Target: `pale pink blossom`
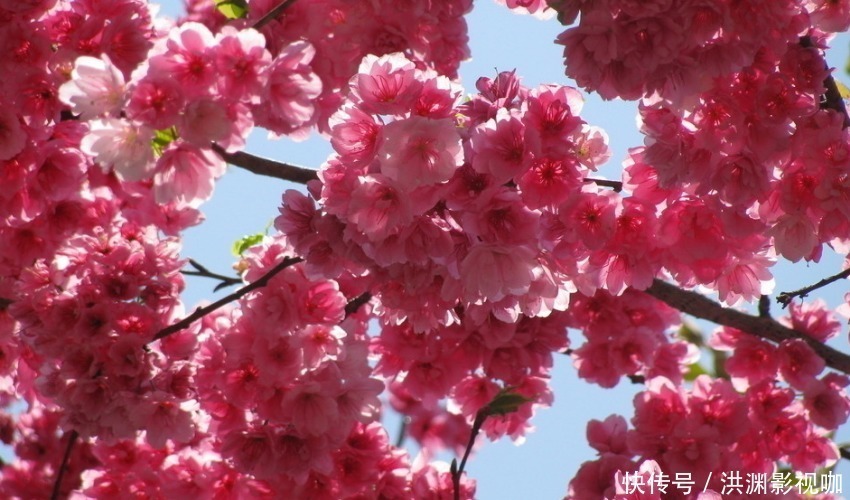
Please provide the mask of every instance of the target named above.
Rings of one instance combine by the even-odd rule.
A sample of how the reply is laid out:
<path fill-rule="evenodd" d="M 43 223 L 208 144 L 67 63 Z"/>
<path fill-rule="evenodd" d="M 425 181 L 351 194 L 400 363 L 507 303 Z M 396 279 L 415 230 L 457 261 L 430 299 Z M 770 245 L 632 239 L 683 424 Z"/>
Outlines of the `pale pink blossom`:
<path fill-rule="evenodd" d="M 118 118 L 124 101 L 125 82 L 123 74 L 112 63 L 107 55 L 102 55 L 101 58 L 86 56 L 79 57 L 75 62 L 70 80 L 62 85 L 59 89 L 59 97 L 62 101 L 71 106 L 73 112 L 79 115 L 81 120 L 91 120 L 97 118 L 107 117 Z"/>
<path fill-rule="evenodd" d="M 82 139 L 80 147 L 82 151 L 91 156 L 99 163 L 105 172 L 112 170 L 119 179 L 127 181 L 139 181 L 150 177 L 154 168 L 154 160 L 151 142 L 153 138 L 153 132 L 148 128 L 123 119 L 108 118 L 91 121 L 89 133 Z"/>
<path fill-rule="evenodd" d="M 212 195 L 215 180 L 225 172 L 226 165 L 222 159 L 209 150 L 196 148 L 185 143 L 174 145 L 164 152 L 156 164 L 156 169 L 154 177 L 154 192 L 157 202 L 162 203 L 176 201 L 192 206 L 196 206 L 207 199 Z"/>
<path fill-rule="evenodd" d="M 313 120 L 315 112 L 314 102 L 322 92 L 322 82 L 312 69 L 310 63 L 315 55 L 315 48 L 307 42 L 299 41 L 289 45 L 272 61 L 267 70 L 267 80 L 262 91 L 260 103 L 254 108 L 258 123 L 276 134 L 293 134 L 303 129 Z"/>
<path fill-rule="evenodd" d="M 351 87 L 357 103 L 364 111 L 375 114 L 398 115 L 408 111 L 422 84 L 414 77 L 415 65 L 399 52 L 378 57 L 371 54 L 365 56 L 360 65 L 357 75 L 352 78 Z"/>

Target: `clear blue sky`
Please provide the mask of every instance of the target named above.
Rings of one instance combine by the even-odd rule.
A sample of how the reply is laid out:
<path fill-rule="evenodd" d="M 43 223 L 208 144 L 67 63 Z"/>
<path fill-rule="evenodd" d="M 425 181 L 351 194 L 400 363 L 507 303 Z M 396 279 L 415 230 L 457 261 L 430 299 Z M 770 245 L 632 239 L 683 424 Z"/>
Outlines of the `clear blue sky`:
<path fill-rule="evenodd" d="M 537 429 L 522 446 L 516 447 L 508 440 L 484 445 L 468 464 L 467 472 L 478 481 L 478 499 L 551 499 L 564 497 L 567 484 L 583 461 L 594 459 L 594 452 L 586 445 L 585 426 L 589 419 L 602 419 L 615 412 L 630 418 L 632 414 L 631 400 L 640 387 L 625 382 L 608 391 L 578 380 L 570 358 L 557 359 L 552 375 L 555 400 L 553 408 L 540 411 L 533 421 Z M 470 93 L 478 76 L 494 76 L 496 71 L 516 69 L 526 86 L 532 87 L 542 83 L 572 84 L 564 76 L 561 48 L 552 42 L 562 28 L 555 19 L 544 21 L 514 14 L 490 0 L 476 0 L 474 9 L 468 19 L 472 60 L 465 62 L 460 71 L 463 84 Z M 232 167 L 219 182 L 213 199 L 202 207 L 208 221 L 185 234 L 184 256 L 194 258 L 214 271 L 228 271 L 233 261 L 229 246 L 239 237 L 263 230 L 277 214 L 282 192 L 299 186 L 267 178 L 261 178 Z M 589 123 L 603 127 L 609 134 L 614 156 L 602 173 L 609 178 L 619 179 L 621 162 L 627 148 L 642 145 L 642 137 L 635 128 L 635 103 L 603 102 L 594 96 L 589 96 L 581 116 Z M 266 141 L 264 132 L 256 131 L 250 139 L 247 151 L 279 160 L 317 168 L 332 150 L 323 139 L 317 137 L 299 144 L 285 139 L 274 142 Z M 826 258 L 821 265 L 784 266 L 777 275 L 777 291 L 796 289 L 840 270 L 840 258 Z M 200 300 L 212 298 L 213 283 L 208 280 L 191 279 L 184 300 L 188 311 Z M 842 36 L 833 45 L 838 48 L 830 53 L 830 64 L 842 69 L 847 58 L 848 39 Z M 835 283 L 824 296 L 832 306 L 839 304 L 847 286 Z M 180 12 L 180 1 L 164 1 L 164 12 L 174 15 Z M 849 352 L 846 329 L 834 346 Z M 571 340 L 577 345 L 581 340 L 581 335 L 572 331 Z M 850 474 L 850 467 L 842 466 L 838 471 Z M 392 431 L 397 421 L 386 422 Z"/>

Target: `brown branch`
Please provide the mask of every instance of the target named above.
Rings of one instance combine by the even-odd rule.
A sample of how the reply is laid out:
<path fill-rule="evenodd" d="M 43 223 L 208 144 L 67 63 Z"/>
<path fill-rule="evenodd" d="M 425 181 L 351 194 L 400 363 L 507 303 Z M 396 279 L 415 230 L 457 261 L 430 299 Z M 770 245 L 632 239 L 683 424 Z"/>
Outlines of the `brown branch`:
<path fill-rule="evenodd" d="M 837 281 L 850 277 L 850 268 L 849 268 L 833 276 L 823 279 L 812 285 L 790 292 L 781 292 L 777 297 L 777 302 L 781 303 L 784 308 L 788 306 L 793 298 L 796 297 L 804 298 L 811 292 Z"/>
<path fill-rule="evenodd" d="M 845 447 L 841 447 L 837 449 L 839 449 L 840 457 L 846 460 L 850 460 L 850 449 L 849 449 Z"/>
<path fill-rule="evenodd" d="M 850 128 L 850 116 L 847 111 L 845 104 L 835 81 L 831 73 L 828 63 L 824 60 L 824 65 L 829 72 L 823 83 L 826 90 L 820 105 L 821 109 L 831 109 L 839 113 L 843 116 L 843 128 Z M 815 47 L 810 36 L 805 36 L 800 38 L 800 45 L 805 48 L 813 48 Z"/>
<path fill-rule="evenodd" d="M 371 300 L 372 296 L 369 292 L 364 292 L 364 293 L 353 299 L 345 305 L 345 318 L 355 313 L 361 306 L 365 304 Z"/>
<path fill-rule="evenodd" d="M 470 434 L 470 438 L 465 449 L 465 451 L 459 466 L 458 465 L 456 459 L 453 459 L 450 467 L 454 489 L 453 500 L 460 500 L 460 482 L 469 456 L 473 446 L 482 426 L 489 414 L 485 408 L 477 412 L 473 422 Z"/>
<path fill-rule="evenodd" d="M 70 456 L 75 444 L 79 437 L 77 430 L 72 430 L 68 435 L 68 442 L 59 468 L 55 479 L 50 499 L 53 500 L 57 500 L 60 496 L 62 482 L 69 466 Z"/>
<path fill-rule="evenodd" d="M 587 183 L 594 183 L 600 186 L 613 188 L 613 192 L 621 192 L 623 188 L 623 183 L 619 181 L 615 181 L 603 179 L 591 178 L 584 178 L 583 181 Z"/>
<path fill-rule="evenodd" d="M 256 174 L 285 180 L 296 183 L 305 184 L 310 181 L 318 179 L 318 172 L 308 168 L 289 164 L 257 156 L 244 152 L 228 153 L 217 144 L 213 144 L 212 149 L 223 159 L 228 163 Z"/>
<path fill-rule="evenodd" d="M 802 339 L 831 367 L 846 374 L 850 374 L 850 356 L 826 345 L 802 333 L 787 327 L 768 317 L 752 316 L 736 310 L 723 307 L 718 303 L 695 292 L 684 290 L 666 282 L 656 279 L 653 283 L 645 292 L 684 313 L 722 325 L 732 327 L 752 335 L 778 343 L 785 340 Z"/>
<path fill-rule="evenodd" d="M 758 307 L 758 312 L 760 317 L 771 317 L 770 312 L 770 300 L 769 296 L 765 295 L 761 295 L 759 298 Z"/>
<path fill-rule="evenodd" d="M 273 20 L 279 15 L 288 7 L 295 1 L 293 0 L 285 0 L 268 12 L 253 25 L 252 28 L 259 31 L 260 29 Z"/>
<path fill-rule="evenodd" d="M 227 304 L 240 298 L 252 291 L 265 286 L 271 278 L 286 268 L 302 261 L 303 259 L 299 257 L 286 257 L 276 266 L 255 281 L 246 285 L 238 290 L 207 306 L 198 308 L 191 314 L 176 323 L 162 329 L 154 336 L 153 341 L 161 339 L 177 332 L 187 327 L 197 320 Z"/>
<path fill-rule="evenodd" d="M 7 308 L 14 302 L 10 299 L 0 297 L 0 311 L 7 309 Z"/>
<path fill-rule="evenodd" d="M 227 276 L 209 271 L 206 267 L 202 265 L 193 259 L 189 259 L 188 261 L 190 265 L 196 269 L 196 271 L 186 270 L 181 271 L 182 274 L 190 276 L 205 277 L 222 281 L 212 290 L 215 292 L 222 288 L 229 286 L 243 284 L 243 279 L 230 276 Z"/>

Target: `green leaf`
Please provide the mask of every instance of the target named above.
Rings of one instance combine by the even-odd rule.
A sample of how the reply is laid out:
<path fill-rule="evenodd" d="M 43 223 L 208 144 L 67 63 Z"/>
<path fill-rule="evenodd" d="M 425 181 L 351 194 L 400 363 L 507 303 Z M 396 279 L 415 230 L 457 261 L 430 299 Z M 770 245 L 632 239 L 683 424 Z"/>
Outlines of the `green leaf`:
<path fill-rule="evenodd" d="M 678 331 L 678 336 L 684 340 L 697 346 L 698 347 L 702 347 L 704 344 L 704 339 L 701 333 L 695 325 L 690 324 L 684 321 Z"/>
<path fill-rule="evenodd" d="M 694 381 L 699 375 L 705 375 L 709 372 L 702 366 L 698 363 L 694 363 L 688 366 L 688 370 L 684 375 L 684 380 L 690 382 Z"/>
<path fill-rule="evenodd" d="M 258 234 L 246 235 L 234 242 L 232 246 L 231 251 L 234 256 L 239 257 L 249 248 L 262 242 L 264 237 L 264 233 L 256 233 Z"/>
<path fill-rule="evenodd" d="M 510 392 L 513 388 L 505 388 L 500 391 L 487 406 L 481 410 L 489 415 L 505 415 L 517 411 L 520 405 L 534 400 L 516 393 Z"/>
<path fill-rule="evenodd" d="M 229 19 L 240 19 L 246 17 L 248 9 L 247 1 L 243 0 L 216 0 L 216 9 L 226 17 Z"/>
<path fill-rule="evenodd" d="M 151 146 L 156 157 L 160 157 L 169 144 L 178 138 L 178 134 L 175 127 L 171 127 L 169 128 L 155 131 L 154 136 L 151 142 Z"/>

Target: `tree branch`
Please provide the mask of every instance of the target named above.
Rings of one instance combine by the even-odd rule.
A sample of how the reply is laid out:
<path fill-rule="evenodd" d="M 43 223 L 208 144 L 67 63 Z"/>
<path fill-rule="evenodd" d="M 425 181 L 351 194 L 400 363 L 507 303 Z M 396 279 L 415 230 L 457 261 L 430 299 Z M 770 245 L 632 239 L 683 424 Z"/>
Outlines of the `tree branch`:
<path fill-rule="evenodd" d="M 212 144 L 212 149 L 223 159 L 228 163 L 259 175 L 277 178 L 296 183 L 305 184 L 312 180 L 318 180 L 318 172 L 308 168 L 284 163 L 250 154 L 245 152 L 229 153 L 216 144 Z"/>
<path fill-rule="evenodd" d="M 179 321 L 159 331 L 154 337 L 152 341 L 161 339 L 177 332 L 187 327 L 195 321 L 225 305 L 240 298 L 254 290 L 265 286 L 271 278 L 286 268 L 302 261 L 303 259 L 299 257 L 286 257 L 279 264 L 255 281 L 246 285 L 238 290 L 207 306 L 196 309 L 193 313 Z"/>
<path fill-rule="evenodd" d="M 788 306 L 793 298 L 796 297 L 804 298 L 811 292 L 837 281 L 850 277 L 850 268 L 849 268 L 833 276 L 823 279 L 812 285 L 790 292 L 781 292 L 777 297 L 777 302 L 781 303 L 784 308 Z"/>
<path fill-rule="evenodd" d="M 364 293 L 353 299 L 345 305 L 345 318 L 353 314 L 363 305 L 370 301 L 372 297 L 371 293 L 365 291 Z"/>
<path fill-rule="evenodd" d="M 260 29 L 273 20 L 279 15 L 288 7 L 295 1 L 293 0 L 285 0 L 268 12 L 253 25 L 252 28 L 259 31 Z"/>
<path fill-rule="evenodd" d="M 50 499 L 53 500 L 58 500 L 61 493 L 61 487 L 63 479 L 69 466 L 70 456 L 75 444 L 79 437 L 77 430 L 72 430 L 68 435 L 68 442 L 60 465 L 55 479 Z"/>
<path fill-rule="evenodd" d="M 770 310 L 770 301 L 769 296 L 765 295 L 761 295 L 759 298 L 758 307 L 758 312 L 760 317 L 771 317 Z"/>
<path fill-rule="evenodd" d="M 225 287 L 229 286 L 243 284 L 243 279 L 234 277 L 227 276 L 209 271 L 208 269 L 193 259 L 189 259 L 188 261 L 190 265 L 196 269 L 196 271 L 186 270 L 181 271 L 182 274 L 190 276 L 195 276 L 216 279 L 222 281 L 212 290 L 215 292 Z"/>
<path fill-rule="evenodd" d="M 695 292 L 684 290 L 663 281 L 655 279 L 652 285 L 644 292 L 687 314 L 722 325 L 732 327 L 752 335 L 778 343 L 784 340 L 799 339 L 806 341 L 813 350 L 831 367 L 846 374 L 850 374 L 850 356 L 828 346 L 800 332 L 784 326 L 772 318 L 752 316 L 736 310 L 724 307 L 708 298 Z"/>
<path fill-rule="evenodd" d="M 14 302 L 10 299 L 0 297 L 0 311 L 7 309 L 7 308 Z"/>

